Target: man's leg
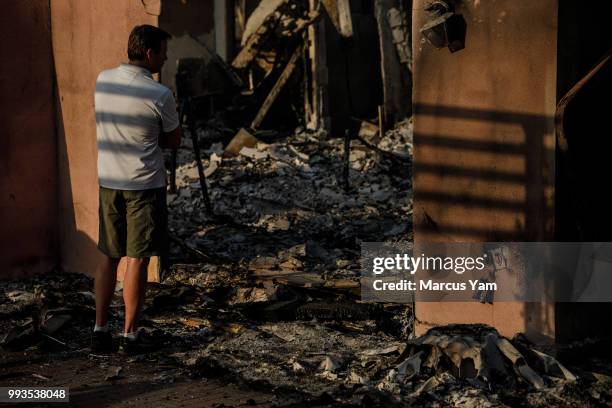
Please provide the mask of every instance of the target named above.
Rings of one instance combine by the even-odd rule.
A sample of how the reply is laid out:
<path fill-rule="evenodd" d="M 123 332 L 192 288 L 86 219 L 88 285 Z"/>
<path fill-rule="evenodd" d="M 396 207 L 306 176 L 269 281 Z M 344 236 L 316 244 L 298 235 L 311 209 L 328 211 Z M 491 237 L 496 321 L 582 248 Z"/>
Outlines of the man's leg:
<path fill-rule="evenodd" d="M 127 244 L 126 248 L 127 268 L 124 283 L 125 320 L 124 335 L 121 340 L 120 351 L 129 354 L 146 350 L 151 350 L 157 346 L 145 336 L 141 336 L 136 333 L 139 327 L 139 320 L 142 307 L 144 303 L 147 280 L 147 273 L 150 257 L 164 254 L 166 250 L 167 220 L 167 214 L 165 194 L 165 187 L 156 189 L 129 191 L 124 192 L 126 199 L 127 231 Z"/>
<path fill-rule="evenodd" d="M 98 248 L 102 256 L 101 262 L 97 265 L 94 286 L 96 309 L 96 328 L 104 328 L 108 321 L 108 312 L 116 284 L 117 270 L 120 258 L 125 255 L 126 237 L 125 204 L 119 190 L 109 189 L 100 186 L 99 195 L 99 233 Z"/>
<path fill-rule="evenodd" d="M 103 254 L 103 258 L 98 266 L 96 272 L 94 287 L 96 307 L 96 326 L 105 326 L 108 321 L 108 314 L 109 308 L 115 288 L 117 275 L 117 267 L 119 262 L 119 258 L 111 258 Z"/>
<path fill-rule="evenodd" d="M 127 267 L 123 285 L 123 294 L 125 306 L 125 318 L 124 333 L 133 333 L 138 329 L 138 325 L 141 309 L 144 303 L 147 279 L 147 269 L 150 258 L 137 258 L 127 257 Z"/>

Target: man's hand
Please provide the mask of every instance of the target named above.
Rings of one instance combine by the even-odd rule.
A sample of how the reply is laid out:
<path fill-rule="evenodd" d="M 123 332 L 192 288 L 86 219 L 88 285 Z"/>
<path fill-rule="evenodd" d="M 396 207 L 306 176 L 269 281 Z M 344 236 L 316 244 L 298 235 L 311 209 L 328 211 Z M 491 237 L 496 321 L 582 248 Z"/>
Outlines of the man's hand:
<path fill-rule="evenodd" d="M 161 148 L 172 149 L 177 149 L 180 145 L 182 133 L 180 124 L 176 129 L 170 132 L 162 132 L 162 133 L 159 139 L 159 145 Z"/>

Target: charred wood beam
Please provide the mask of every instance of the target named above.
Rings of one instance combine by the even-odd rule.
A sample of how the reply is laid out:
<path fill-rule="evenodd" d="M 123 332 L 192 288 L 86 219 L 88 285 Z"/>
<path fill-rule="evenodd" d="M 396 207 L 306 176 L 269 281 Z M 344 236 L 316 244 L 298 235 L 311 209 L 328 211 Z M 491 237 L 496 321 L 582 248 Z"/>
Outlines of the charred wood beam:
<path fill-rule="evenodd" d="M 259 52 L 257 45 L 266 40 L 265 39 L 265 35 L 270 33 L 266 26 L 262 25 L 249 39 L 245 45 L 240 51 L 233 61 L 232 66 L 237 69 L 243 69 L 247 67 L 252 60 L 256 57 Z"/>
<path fill-rule="evenodd" d="M 257 129 L 263 120 L 282 89 L 293 72 L 296 66 L 297 61 L 302 52 L 302 46 L 298 45 L 297 47 L 276 83 L 266 98 L 251 125 L 251 129 Z"/>
<path fill-rule="evenodd" d="M 278 4 L 274 10 L 270 11 L 263 21 L 252 34 L 249 35 L 243 47 L 233 61 L 231 66 L 237 69 L 246 69 L 254 59 L 260 55 L 265 44 L 271 36 L 278 32 L 280 37 L 290 37 L 294 38 L 300 35 L 309 26 L 317 20 L 320 15 L 320 8 L 302 14 L 296 15 L 286 15 L 292 8 L 288 6 L 288 1 L 283 1 Z M 292 24 L 287 24 L 285 20 L 290 20 Z M 259 4 L 265 6 L 263 2 Z M 291 3 L 292 6 L 296 4 Z"/>
<path fill-rule="evenodd" d="M 400 156 L 396 154 L 382 149 L 370 143 L 362 137 L 358 135 L 355 135 L 355 139 L 358 140 L 368 148 L 374 151 L 384 157 L 398 164 L 402 165 L 411 164 L 413 160 L 409 157 Z"/>
<path fill-rule="evenodd" d="M 243 40 L 243 47 L 233 61 L 232 66 L 237 69 L 243 69 L 247 67 L 259 53 L 261 46 L 274 31 L 280 22 L 280 14 L 276 11 L 285 3 L 284 1 L 277 4 L 261 22 L 261 23 L 254 32 L 250 34 L 245 43 Z M 252 20 L 259 13 L 256 9 L 249 20 Z M 257 8 L 268 7 L 270 5 L 261 4 Z"/>
<path fill-rule="evenodd" d="M 199 145 L 199 140 L 195 123 L 195 114 L 193 106 L 192 98 L 188 98 L 185 102 L 187 104 L 186 109 L 187 123 L 192 140 L 194 155 L 197 166 L 199 179 L 206 211 L 210 216 L 214 215 L 208 192 L 207 186 L 202 163 Z"/>
<path fill-rule="evenodd" d="M 349 0 L 321 0 L 332 22 L 342 37 L 348 38 L 353 36 L 353 28 Z"/>

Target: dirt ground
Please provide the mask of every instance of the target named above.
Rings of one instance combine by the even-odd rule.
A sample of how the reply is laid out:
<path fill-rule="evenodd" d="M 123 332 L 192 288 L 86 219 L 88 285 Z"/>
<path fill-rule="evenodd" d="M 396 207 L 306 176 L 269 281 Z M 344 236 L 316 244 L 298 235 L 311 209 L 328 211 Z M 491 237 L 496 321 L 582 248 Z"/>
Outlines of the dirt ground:
<path fill-rule="evenodd" d="M 278 399 L 271 393 L 259 392 L 217 379 L 193 378 L 183 370 L 169 365 L 163 366 L 147 360 L 137 361 L 115 355 L 107 356 L 95 356 L 80 352 L 54 353 L 13 352 L 3 354 L 0 363 L 0 383 L 5 387 L 65 387 L 69 389 L 70 397 L 70 406 L 105 407 L 149 407 L 153 405 L 161 407 L 171 407 L 268 406 Z M 108 376 L 114 374 L 115 367 L 122 367 L 119 378 L 106 380 Z M 63 402 L 38 406 L 67 406 Z"/>

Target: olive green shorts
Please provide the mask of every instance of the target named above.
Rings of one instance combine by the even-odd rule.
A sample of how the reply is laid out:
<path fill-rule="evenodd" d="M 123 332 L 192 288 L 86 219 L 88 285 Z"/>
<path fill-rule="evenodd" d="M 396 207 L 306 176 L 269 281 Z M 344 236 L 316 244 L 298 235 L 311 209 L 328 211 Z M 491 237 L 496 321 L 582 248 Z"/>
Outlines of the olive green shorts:
<path fill-rule="evenodd" d="M 100 187 L 99 196 L 99 234 L 98 249 L 106 255 L 112 258 L 120 258 L 126 256 L 136 258 L 144 258 L 154 256 L 162 256 L 167 254 L 168 246 L 166 187 L 146 190 L 117 190 Z"/>

